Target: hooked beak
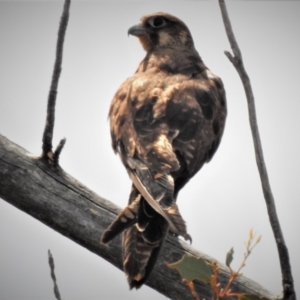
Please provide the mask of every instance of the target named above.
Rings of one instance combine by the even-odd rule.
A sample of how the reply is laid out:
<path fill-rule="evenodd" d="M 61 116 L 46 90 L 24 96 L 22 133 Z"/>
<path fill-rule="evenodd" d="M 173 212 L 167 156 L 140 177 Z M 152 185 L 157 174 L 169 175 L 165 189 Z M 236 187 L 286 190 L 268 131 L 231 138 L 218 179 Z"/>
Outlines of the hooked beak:
<path fill-rule="evenodd" d="M 142 27 L 144 26 L 140 24 L 132 26 L 128 30 L 128 35 L 131 35 L 139 37 L 145 35 L 147 32 L 145 28 L 146 27 Z"/>

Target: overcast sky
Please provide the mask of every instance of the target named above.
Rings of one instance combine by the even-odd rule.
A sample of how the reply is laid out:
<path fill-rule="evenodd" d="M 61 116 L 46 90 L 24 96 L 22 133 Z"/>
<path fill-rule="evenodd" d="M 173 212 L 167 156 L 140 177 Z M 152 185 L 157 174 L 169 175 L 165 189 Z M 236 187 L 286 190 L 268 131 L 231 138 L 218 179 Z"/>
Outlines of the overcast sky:
<path fill-rule="evenodd" d="M 98 2 L 72 1 L 65 43 L 62 75 L 59 83 L 54 140 L 55 146 L 62 137 L 68 138 L 61 156 L 61 166 L 69 173 L 100 195 L 122 207 L 126 205 L 130 188 L 130 181 L 119 159 L 111 149 L 107 115 L 111 99 L 119 85 L 134 72 L 144 53 L 136 38 L 127 36 L 127 28 L 138 23 L 141 16 L 158 11 L 164 11 L 175 15 L 184 21 L 190 29 L 199 53 L 209 68 L 223 79 L 227 94 L 229 114 L 222 143 L 214 159 L 195 176 L 179 195 L 178 204 L 193 239 L 193 246 L 223 262 L 227 251 L 233 246 L 235 250 L 233 267 L 237 268 L 243 257 L 244 243 L 251 228 L 261 236 L 262 240 L 250 257 L 243 273 L 275 293 L 281 292 L 281 278 L 277 252 L 269 223 L 258 174 L 248 121 L 247 103 L 239 77 L 222 51 L 230 49 L 224 29 L 217 1 L 124 1 Z M 299 241 L 300 153 L 299 135 L 300 123 L 299 75 L 300 63 L 300 1 L 227 1 L 227 7 L 253 88 L 262 143 L 279 217 L 289 250 L 297 292 L 300 297 L 300 245 Z M 5 202 L 0 200 L 0 299 L 15 300 L 54 299 L 46 250 L 51 249 L 55 260 L 58 283 L 63 299 L 166 299 L 146 286 L 138 291 L 129 291 L 124 274 L 102 259 Z M 49 2 L 12 1 L 0 3 L 0 133 L 37 156 L 41 153 L 41 140 L 45 120 L 46 104 L 53 66 L 57 31 L 63 5 L 62 1 Z"/>

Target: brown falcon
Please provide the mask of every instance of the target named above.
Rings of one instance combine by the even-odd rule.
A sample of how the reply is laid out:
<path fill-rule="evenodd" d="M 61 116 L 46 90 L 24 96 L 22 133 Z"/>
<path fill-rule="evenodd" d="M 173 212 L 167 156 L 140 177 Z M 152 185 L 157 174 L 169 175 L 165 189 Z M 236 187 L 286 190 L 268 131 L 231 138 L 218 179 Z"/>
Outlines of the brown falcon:
<path fill-rule="evenodd" d="M 146 281 L 154 266 L 168 231 L 187 239 L 191 240 L 184 221 L 179 212 L 176 202 L 179 190 L 194 176 L 205 163 L 210 161 L 219 145 L 223 132 L 226 116 L 226 98 L 221 79 L 213 74 L 203 62 L 195 48 L 191 33 L 185 24 L 177 18 L 166 13 L 158 13 L 142 17 L 141 23 L 130 28 L 127 33 L 138 37 L 146 53 L 136 72 L 123 83 L 113 98 L 109 114 L 113 149 L 120 157 L 132 181 L 132 188 L 127 206 L 107 229 L 102 236 L 102 242 L 107 243 L 123 231 L 123 265 L 130 287 L 138 288 Z"/>

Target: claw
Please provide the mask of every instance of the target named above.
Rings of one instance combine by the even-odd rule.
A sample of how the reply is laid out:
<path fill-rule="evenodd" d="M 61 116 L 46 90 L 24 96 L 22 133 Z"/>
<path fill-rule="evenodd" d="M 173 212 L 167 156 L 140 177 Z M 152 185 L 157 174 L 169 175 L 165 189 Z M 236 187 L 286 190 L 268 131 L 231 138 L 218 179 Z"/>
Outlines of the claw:
<path fill-rule="evenodd" d="M 187 242 L 187 239 L 190 243 L 191 246 L 192 242 L 192 237 L 188 234 L 187 233 L 184 237 L 184 238 Z"/>

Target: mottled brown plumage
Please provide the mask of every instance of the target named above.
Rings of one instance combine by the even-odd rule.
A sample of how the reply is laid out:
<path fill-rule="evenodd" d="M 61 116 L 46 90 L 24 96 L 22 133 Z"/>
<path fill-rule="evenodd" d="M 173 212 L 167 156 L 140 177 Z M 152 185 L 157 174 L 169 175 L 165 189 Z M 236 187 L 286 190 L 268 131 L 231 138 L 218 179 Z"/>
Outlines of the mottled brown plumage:
<path fill-rule="evenodd" d="M 130 288 L 139 288 L 149 276 L 154 266 L 168 230 L 191 241 L 184 221 L 179 212 L 176 202 L 179 190 L 196 174 L 203 165 L 211 159 L 219 145 L 226 119 L 226 101 L 222 81 L 205 66 L 196 50 L 189 30 L 180 19 L 165 13 L 158 13 L 141 18 L 141 23 L 130 28 L 127 33 L 137 36 L 147 53 L 134 75 L 123 83 L 114 96 L 109 113 L 113 149 L 120 157 L 133 183 L 128 205 L 104 233 L 101 242 L 106 243 L 122 232 L 124 270 L 128 278 Z"/>

